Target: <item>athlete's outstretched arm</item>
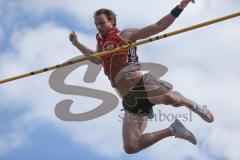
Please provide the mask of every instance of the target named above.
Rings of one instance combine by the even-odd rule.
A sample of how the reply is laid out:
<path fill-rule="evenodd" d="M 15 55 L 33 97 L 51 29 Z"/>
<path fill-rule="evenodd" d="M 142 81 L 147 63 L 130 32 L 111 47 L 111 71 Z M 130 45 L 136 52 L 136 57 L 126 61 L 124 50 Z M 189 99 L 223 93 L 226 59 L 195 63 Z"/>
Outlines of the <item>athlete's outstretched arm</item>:
<path fill-rule="evenodd" d="M 195 3 L 195 1 L 193 0 L 182 0 L 178 6 L 174 9 L 167 15 L 162 18 L 157 22 L 153 24 L 140 29 L 126 29 L 121 32 L 120 35 L 121 38 L 126 41 L 135 41 L 141 39 L 147 38 L 158 33 L 163 31 L 169 27 L 174 21 L 176 18 L 187 5 L 191 2 Z"/>
<path fill-rule="evenodd" d="M 79 42 L 77 36 L 75 32 L 71 32 L 69 36 L 69 39 L 75 47 L 79 49 L 84 55 L 89 55 L 94 53 L 95 52 Z M 95 58 L 90 59 L 90 61 L 96 64 L 101 64 L 100 59 L 99 60 L 96 56 Z"/>

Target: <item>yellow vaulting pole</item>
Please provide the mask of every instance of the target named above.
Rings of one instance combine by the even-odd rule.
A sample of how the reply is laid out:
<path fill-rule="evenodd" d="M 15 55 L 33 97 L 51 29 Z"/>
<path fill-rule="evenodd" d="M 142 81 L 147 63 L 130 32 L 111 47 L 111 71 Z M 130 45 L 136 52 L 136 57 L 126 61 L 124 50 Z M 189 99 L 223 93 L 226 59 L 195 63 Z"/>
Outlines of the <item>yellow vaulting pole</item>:
<path fill-rule="evenodd" d="M 111 50 L 93 54 L 91 55 L 86 56 L 70 61 L 60 64 L 56 65 L 46 68 L 23 74 L 5 79 L 1 80 L 0 79 L 0 84 L 12 81 L 26 77 L 38 74 L 52 70 L 66 66 L 70 65 L 87 60 L 88 60 L 94 57 L 100 57 L 104 55 L 111 54 L 127 48 L 142 45 L 148 43 L 168 37 L 192 30 L 206 26 L 223 21 L 240 16 L 240 12 L 238 12 L 236 13 L 222 17 L 215 19 L 202 23 L 188 27 L 178 30 L 161 35 L 144 40 L 129 44 L 121 47 L 115 48 Z"/>

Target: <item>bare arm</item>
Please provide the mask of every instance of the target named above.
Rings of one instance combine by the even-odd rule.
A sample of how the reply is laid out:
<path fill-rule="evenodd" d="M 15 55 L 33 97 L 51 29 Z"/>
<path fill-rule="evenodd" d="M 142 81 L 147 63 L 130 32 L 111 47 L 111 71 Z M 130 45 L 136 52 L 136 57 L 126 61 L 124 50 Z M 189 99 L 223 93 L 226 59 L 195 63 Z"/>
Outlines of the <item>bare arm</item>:
<path fill-rule="evenodd" d="M 87 55 L 94 54 L 95 52 L 79 42 L 77 36 L 75 32 L 71 32 L 73 33 L 70 33 L 69 38 L 73 45 L 78 49 L 85 55 Z M 101 64 L 100 58 L 99 60 L 97 57 L 93 57 L 95 58 L 91 58 L 90 61 L 96 64 Z"/>
<path fill-rule="evenodd" d="M 120 34 L 120 37 L 125 41 L 136 41 L 140 39 L 144 39 L 156 34 L 163 31 L 169 27 L 174 21 L 176 18 L 170 12 L 169 14 L 160 19 L 159 21 L 153 24 L 140 29 L 127 29 L 123 30 Z M 179 3 L 178 8 L 183 10 L 187 5 L 190 1 L 194 3 L 194 0 L 182 0 L 180 4 Z"/>
<path fill-rule="evenodd" d="M 126 41 L 135 41 L 140 39 L 144 39 L 156 34 L 165 30 L 166 29 L 174 22 L 175 18 L 175 17 L 170 14 L 167 15 L 154 24 L 150 25 L 140 29 L 126 29 L 121 32 L 120 35 L 121 38 Z"/>

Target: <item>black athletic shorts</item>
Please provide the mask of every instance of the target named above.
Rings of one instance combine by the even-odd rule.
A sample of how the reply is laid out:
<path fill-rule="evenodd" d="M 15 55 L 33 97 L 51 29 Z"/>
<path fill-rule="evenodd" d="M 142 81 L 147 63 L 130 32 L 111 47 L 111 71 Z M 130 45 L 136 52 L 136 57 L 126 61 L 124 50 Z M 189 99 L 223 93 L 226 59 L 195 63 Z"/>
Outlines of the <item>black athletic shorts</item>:
<path fill-rule="evenodd" d="M 123 108 L 131 113 L 137 114 L 139 116 L 149 116 L 147 117 L 151 119 L 154 117 L 152 105 L 153 106 L 156 105 L 152 103 L 148 100 L 147 95 L 148 97 L 147 93 L 149 93 L 153 90 L 155 89 L 159 90 L 156 92 L 160 94 L 157 95 L 165 94 L 172 90 L 173 86 L 169 83 L 158 79 L 156 77 L 149 73 L 145 74 L 144 74 L 135 86 L 130 89 L 128 93 L 124 96 L 122 101 L 123 107 Z M 147 85 L 151 86 L 152 89 L 147 91 L 146 87 Z"/>

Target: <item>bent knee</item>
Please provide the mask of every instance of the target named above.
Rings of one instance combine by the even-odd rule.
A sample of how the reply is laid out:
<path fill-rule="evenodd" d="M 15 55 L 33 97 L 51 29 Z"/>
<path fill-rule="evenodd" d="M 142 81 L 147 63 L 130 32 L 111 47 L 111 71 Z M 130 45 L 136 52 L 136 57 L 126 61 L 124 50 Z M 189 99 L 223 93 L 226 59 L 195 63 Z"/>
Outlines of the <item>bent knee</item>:
<path fill-rule="evenodd" d="M 139 150 L 139 148 L 137 144 L 136 145 L 134 144 L 131 145 L 127 144 L 129 145 L 124 145 L 124 151 L 128 154 L 133 154 L 138 152 Z"/>

